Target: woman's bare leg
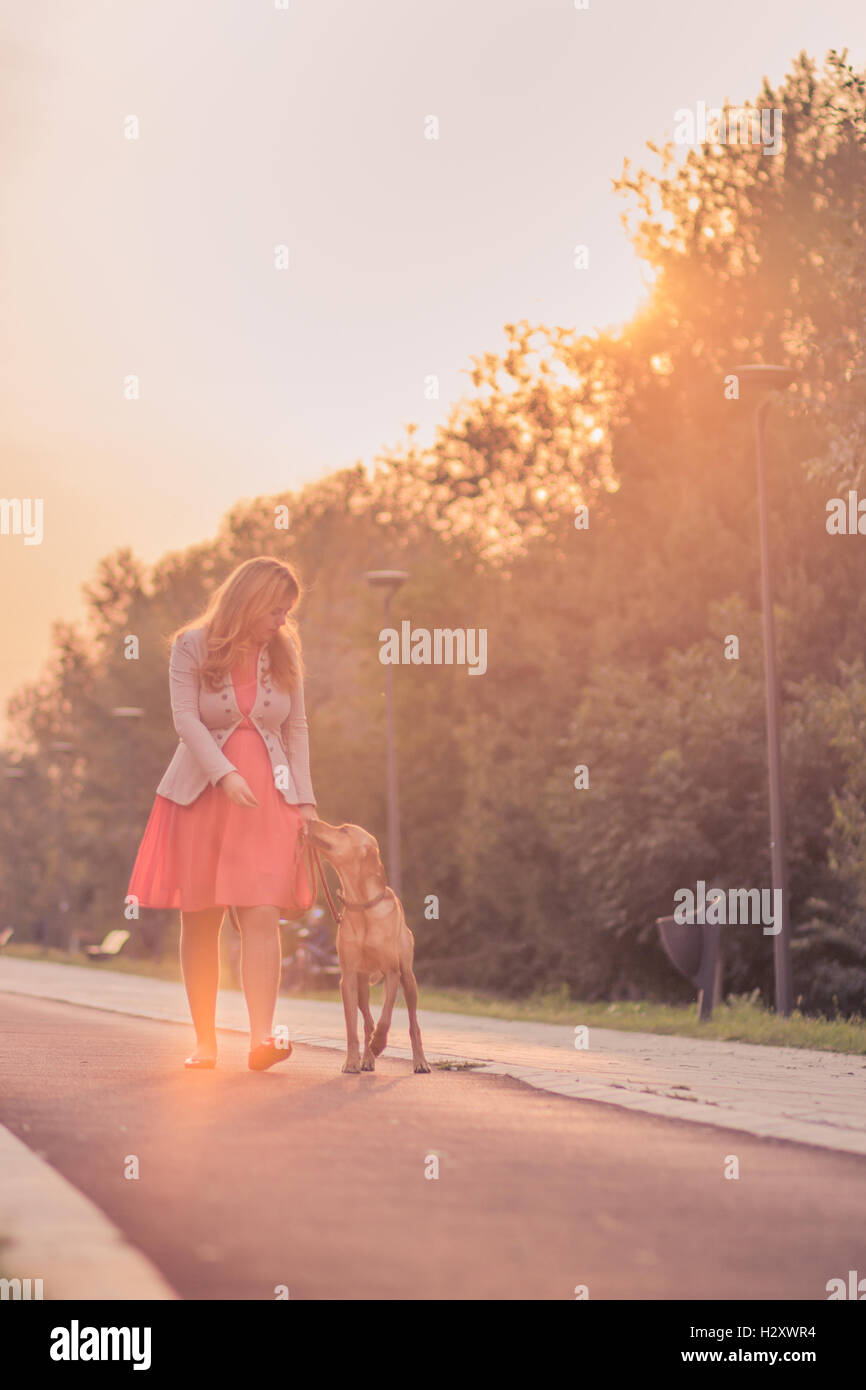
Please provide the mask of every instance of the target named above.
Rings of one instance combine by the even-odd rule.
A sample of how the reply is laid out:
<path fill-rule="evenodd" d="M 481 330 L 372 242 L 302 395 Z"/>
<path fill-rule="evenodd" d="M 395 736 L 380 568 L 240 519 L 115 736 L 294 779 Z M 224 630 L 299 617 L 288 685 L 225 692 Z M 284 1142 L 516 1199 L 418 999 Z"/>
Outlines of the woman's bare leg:
<path fill-rule="evenodd" d="M 182 971 L 197 1041 L 194 1056 L 217 1058 L 217 1043 L 215 1029 L 215 1014 L 219 975 L 219 932 L 224 912 L 221 906 L 193 912 L 183 911 L 181 917 L 180 953 Z"/>
<path fill-rule="evenodd" d="M 281 962 L 281 949 L 279 933 L 279 908 L 275 906 L 237 907 L 242 939 L 241 976 L 250 1022 L 250 1049 L 254 1048 L 271 1036 L 280 980 Z"/>

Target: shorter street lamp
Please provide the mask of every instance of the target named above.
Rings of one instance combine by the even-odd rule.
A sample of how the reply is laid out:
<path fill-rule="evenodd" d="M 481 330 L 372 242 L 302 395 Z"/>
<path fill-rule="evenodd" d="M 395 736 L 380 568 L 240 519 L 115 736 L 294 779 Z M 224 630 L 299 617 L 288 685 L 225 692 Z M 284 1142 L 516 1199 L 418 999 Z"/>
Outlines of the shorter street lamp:
<path fill-rule="evenodd" d="M 8 940 L 6 936 L 7 931 L 11 934 L 18 926 L 19 907 L 18 902 L 18 894 L 15 887 L 17 866 L 12 862 L 13 858 L 10 846 L 9 859 L 9 881 L 10 885 L 9 896 L 12 906 L 13 923 L 3 925 L 0 934 Z M 23 769 L 13 765 L 9 765 L 3 768 L 3 776 L 11 781 L 23 779 L 26 775 Z M 18 823 L 18 814 L 14 818 Z M 16 807 L 16 812 L 21 808 Z"/>
<path fill-rule="evenodd" d="M 63 767 L 59 765 L 59 778 L 56 808 L 56 827 L 58 847 L 58 922 L 60 939 L 68 951 L 75 951 L 78 947 L 77 932 L 69 937 L 69 912 L 67 870 L 66 825 L 63 803 Z M 50 751 L 64 755 L 71 754 L 74 750 L 74 744 L 68 741 L 56 740 L 48 744 Z"/>
<path fill-rule="evenodd" d="M 773 614 L 764 453 L 765 424 L 772 392 L 785 389 L 798 379 L 799 372 L 780 365 L 749 364 L 731 367 L 729 374 L 734 376 L 742 388 L 741 397 L 756 407 L 756 448 L 764 656 L 770 811 L 770 841 L 773 890 L 781 890 L 782 914 L 781 930 L 774 937 L 775 1005 L 777 1013 L 789 1017 L 793 1006 L 791 955 L 791 941 L 782 785 L 779 697 Z"/>
<path fill-rule="evenodd" d="M 394 728 L 393 679 L 392 666 L 390 662 L 385 667 L 386 702 L 388 861 L 388 870 L 390 883 L 397 897 L 402 897 L 397 770 Z M 408 572 L 400 570 L 370 570 L 363 575 L 370 586 L 384 590 L 384 625 L 389 626 L 391 598 L 409 576 Z"/>
<path fill-rule="evenodd" d="M 123 782 L 124 790 L 125 836 L 127 851 L 131 851 L 133 836 L 133 817 L 132 780 L 128 769 L 124 769 Z M 144 716 L 145 710 L 139 707 L 125 706 L 116 706 L 111 711 L 111 715 L 116 718 L 130 721 Z M 127 734 L 127 753 L 131 753 L 131 738 Z M 126 725 L 128 730 L 132 725 Z"/>

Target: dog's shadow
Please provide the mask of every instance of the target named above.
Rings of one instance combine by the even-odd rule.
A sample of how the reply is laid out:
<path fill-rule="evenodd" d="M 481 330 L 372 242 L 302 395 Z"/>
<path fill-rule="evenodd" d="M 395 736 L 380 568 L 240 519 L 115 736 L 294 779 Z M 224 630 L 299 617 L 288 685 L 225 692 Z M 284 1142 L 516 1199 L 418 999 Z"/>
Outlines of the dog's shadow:
<path fill-rule="evenodd" d="M 322 1087 L 330 1093 L 351 1100 L 356 1098 L 353 1091 L 361 1095 L 368 1094 L 374 1086 L 378 1095 L 386 1094 L 396 1086 L 413 1078 L 414 1074 L 410 1072 L 405 1076 L 393 1076 L 385 1078 L 380 1074 L 366 1072 L 361 1074 L 351 1073 L 342 1073 L 338 1076 L 329 1078 Z"/>
<path fill-rule="evenodd" d="M 292 1112 L 296 1120 L 306 1113 L 313 1118 L 338 1115 L 345 1110 L 365 1107 L 403 1083 L 414 1081 L 414 1074 L 410 1072 L 407 1076 L 396 1076 L 385 1078 L 374 1073 L 330 1075 L 306 1090 L 297 1100 Z"/>
<path fill-rule="evenodd" d="M 408 1081 L 414 1081 L 414 1073 L 410 1071 L 405 1075 L 400 1075 L 385 1077 L 380 1073 L 341 1073 L 329 1076 L 304 1094 L 312 1096 L 321 1096 L 324 1091 L 329 1099 L 337 1102 L 336 1108 L 342 1108 L 347 1104 L 364 1098 L 375 1085 L 377 1095 L 386 1094 L 396 1086 Z M 260 1073 L 260 1084 L 266 1084 L 290 1079 L 290 1074 L 283 1072 L 282 1076 L 275 1070 Z"/>

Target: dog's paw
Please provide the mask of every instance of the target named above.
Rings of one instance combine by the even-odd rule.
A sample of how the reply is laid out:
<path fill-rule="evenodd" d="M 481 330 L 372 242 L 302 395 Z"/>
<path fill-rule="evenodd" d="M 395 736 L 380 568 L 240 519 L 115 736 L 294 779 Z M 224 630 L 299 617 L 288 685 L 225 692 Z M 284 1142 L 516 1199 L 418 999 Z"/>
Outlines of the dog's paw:
<path fill-rule="evenodd" d="M 361 1070 L 364 1072 L 373 1072 L 375 1069 L 375 1059 L 371 1056 L 365 1056 L 361 1065 Z"/>
<path fill-rule="evenodd" d="M 359 1059 L 351 1059 L 347 1058 L 342 1067 L 342 1072 L 349 1074 L 359 1074 L 361 1070 L 361 1065 Z"/>
<path fill-rule="evenodd" d="M 388 1032 L 381 1032 L 377 1026 L 372 1035 L 370 1045 L 370 1050 L 375 1057 L 380 1056 L 384 1051 L 387 1044 Z"/>
<path fill-rule="evenodd" d="M 414 1072 L 417 1074 L 431 1074 L 431 1069 L 429 1065 L 426 1061 L 426 1059 L 422 1059 L 414 1065 Z"/>

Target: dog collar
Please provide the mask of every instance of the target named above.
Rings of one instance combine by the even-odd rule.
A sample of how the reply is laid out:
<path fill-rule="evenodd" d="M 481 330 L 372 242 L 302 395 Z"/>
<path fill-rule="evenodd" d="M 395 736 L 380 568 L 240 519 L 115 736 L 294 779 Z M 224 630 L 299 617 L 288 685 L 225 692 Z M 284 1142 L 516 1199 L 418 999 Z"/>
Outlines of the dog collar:
<path fill-rule="evenodd" d="M 377 904 L 392 890 L 387 886 L 372 898 L 363 902 L 351 902 L 347 900 L 340 889 L 336 889 L 336 896 L 343 907 L 352 910 L 365 910 Z"/>

